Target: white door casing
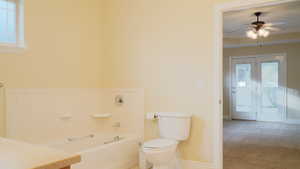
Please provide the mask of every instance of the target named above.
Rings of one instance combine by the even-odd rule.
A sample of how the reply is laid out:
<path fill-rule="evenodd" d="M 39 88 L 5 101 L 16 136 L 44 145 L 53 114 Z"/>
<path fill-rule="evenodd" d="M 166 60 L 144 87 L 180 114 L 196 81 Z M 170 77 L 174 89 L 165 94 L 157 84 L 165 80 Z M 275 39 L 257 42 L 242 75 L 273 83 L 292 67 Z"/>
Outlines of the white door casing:
<path fill-rule="evenodd" d="M 214 82 L 213 89 L 213 99 L 214 125 L 214 130 L 213 134 L 214 138 L 215 138 L 213 142 L 214 146 L 213 153 L 213 162 L 214 168 L 219 169 L 223 169 L 223 100 L 222 102 L 223 94 L 223 35 L 223 14 L 230 11 L 248 9 L 258 7 L 267 6 L 286 3 L 289 2 L 298 1 L 296 0 L 253 0 L 249 1 L 241 0 L 236 0 L 234 1 L 221 3 L 214 6 L 214 10 L 213 12 L 214 16 L 213 21 L 213 46 L 212 50 L 213 56 L 213 84 Z"/>

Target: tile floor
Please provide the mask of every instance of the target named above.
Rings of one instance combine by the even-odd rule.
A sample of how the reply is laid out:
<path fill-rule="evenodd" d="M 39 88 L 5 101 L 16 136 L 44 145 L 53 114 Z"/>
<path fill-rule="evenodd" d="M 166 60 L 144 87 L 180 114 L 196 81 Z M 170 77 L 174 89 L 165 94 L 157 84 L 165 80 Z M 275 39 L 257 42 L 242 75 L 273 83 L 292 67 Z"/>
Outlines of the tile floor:
<path fill-rule="evenodd" d="M 241 121 L 234 120 L 232 121 L 224 121 L 224 169 L 300 169 L 300 125 L 267 122 Z"/>

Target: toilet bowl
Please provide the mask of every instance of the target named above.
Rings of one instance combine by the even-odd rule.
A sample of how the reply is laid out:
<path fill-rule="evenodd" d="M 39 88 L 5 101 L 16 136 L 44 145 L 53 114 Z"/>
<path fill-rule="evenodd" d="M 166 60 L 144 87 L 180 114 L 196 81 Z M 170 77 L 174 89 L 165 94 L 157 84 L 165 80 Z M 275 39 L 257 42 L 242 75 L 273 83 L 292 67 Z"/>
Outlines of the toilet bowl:
<path fill-rule="evenodd" d="M 151 163 L 153 164 L 153 169 L 172 169 L 169 167 L 171 167 L 176 159 L 175 153 L 177 148 L 178 143 L 176 140 L 160 139 L 156 139 L 144 143 L 143 147 L 143 151 L 145 154 L 146 159 Z"/>
<path fill-rule="evenodd" d="M 181 169 L 177 158 L 176 157 L 176 151 L 179 141 L 183 141 L 188 139 L 190 131 L 191 119 L 192 115 L 188 113 L 170 112 L 160 112 L 154 115 L 158 118 L 158 122 L 159 128 L 160 138 L 148 141 L 143 144 L 143 151 L 148 162 L 152 163 L 154 169 Z"/>

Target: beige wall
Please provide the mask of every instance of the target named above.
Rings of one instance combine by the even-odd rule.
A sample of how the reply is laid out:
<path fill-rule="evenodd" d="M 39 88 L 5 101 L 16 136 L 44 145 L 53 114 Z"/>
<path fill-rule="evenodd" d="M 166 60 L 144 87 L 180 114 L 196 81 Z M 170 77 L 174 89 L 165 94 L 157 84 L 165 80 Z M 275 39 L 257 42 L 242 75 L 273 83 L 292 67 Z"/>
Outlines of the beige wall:
<path fill-rule="evenodd" d="M 201 161 L 206 162 L 212 162 L 213 158 L 213 135 L 212 88 L 212 70 L 213 64 L 212 49 L 213 9 L 214 1 L 208 0 L 189 0 L 185 1 L 179 0 L 108 0 L 105 7 L 107 20 L 106 31 L 110 33 L 106 40 L 107 49 L 106 53 L 107 63 L 110 63 L 108 69 L 111 73 L 111 78 L 107 79 L 107 86 L 120 87 L 140 87 L 145 88 L 145 113 L 157 111 L 171 111 L 188 112 L 194 114 L 190 139 L 182 143 L 180 147 L 184 159 Z M 157 126 L 155 123 L 146 121 L 146 139 L 157 137 Z"/>
<path fill-rule="evenodd" d="M 213 162 L 213 138 L 212 85 L 212 69 L 213 65 L 212 52 L 213 5 L 232 0 L 106 0 L 102 9 L 99 0 L 26 0 L 26 12 L 25 16 L 26 26 L 26 37 L 28 50 L 21 54 L 9 54 L 1 55 L 0 70 L 0 81 L 4 81 L 8 87 L 127 87 L 145 88 L 145 112 L 162 111 L 179 111 L 193 113 L 194 117 L 190 139 L 181 144 L 180 148 L 184 159 L 208 162 Z M 157 136 L 156 124 L 147 121 L 145 130 L 147 139 Z M 105 42 L 101 41 L 102 34 Z M 101 26 L 105 26 L 103 32 Z M 102 19 L 101 11 L 104 15 Z"/>
<path fill-rule="evenodd" d="M 7 88 L 15 87 L 20 88 L 49 87 L 53 88 L 60 87 L 101 87 L 103 75 L 102 64 L 102 27 L 101 0 L 25 0 L 25 36 L 27 49 L 19 53 L 0 53 L 0 82 L 4 82 Z M 2 108 L 0 110 L 0 122 L 4 118 Z M 0 136 L 3 132 L 3 123 L 0 124 Z"/>
<path fill-rule="evenodd" d="M 3 136 L 5 136 L 6 132 L 5 125 L 6 127 L 6 116 L 4 115 L 7 115 L 3 112 L 5 112 L 5 102 L 4 102 L 5 100 L 4 99 L 5 97 L 3 88 L 0 88 L 0 137 Z"/>
<path fill-rule="evenodd" d="M 291 43 L 289 44 L 285 44 L 268 46 L 256 47 L 229 48 L 224 48 L 224 107 L 224 115 L 228 115 L 229 111 L 229 71 L 229 56 L 244 56 L 264 54 L 281 53 L 287 53 L 287 86 L 288 90 L 287 97 L 287 116 L 289 120 L 300 120 L 300 79 L 299 77 L 300 69 L 299 65 L 300 61 L 300 43 Z"/>

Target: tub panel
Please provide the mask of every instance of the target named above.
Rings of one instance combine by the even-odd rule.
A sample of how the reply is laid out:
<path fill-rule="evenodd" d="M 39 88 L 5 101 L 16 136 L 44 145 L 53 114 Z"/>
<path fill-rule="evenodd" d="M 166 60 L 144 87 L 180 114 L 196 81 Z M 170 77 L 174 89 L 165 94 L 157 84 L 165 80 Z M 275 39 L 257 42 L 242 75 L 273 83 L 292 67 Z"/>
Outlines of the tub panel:
<path fill-rule="evenodd" d="M 107 144 L 100 144 L 92 148 L 86 149 L 82 149 L 82 151 L 78 152 L 82 157 L 82 162 L 73 166 L 72 165 L 72 169 L 128 169 L 133 167 L 138 164 L 138 156 L 139 144 L 140 138 L 126 138 L 119 141 Z M 82 145 L 88 145 L 88 140 L 85 142 L 78 142 L 78 147 L 83 147 Z M 70 151 L 74 153 L 74 150 L 71 150 L 69 145 L 65 145 L 65 151 Z M 72 147 L 76 149 L 76 144 L 72 143 Z M 59 145 L 60 149 L 64 149 L 64 146 Z M 89 140 L 93 144 L 95 140 Z M 100 142 L 99 139 L 97 142 L 101 143 L 104 141 Z"/>

